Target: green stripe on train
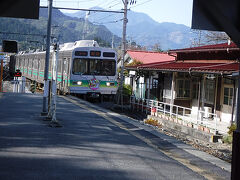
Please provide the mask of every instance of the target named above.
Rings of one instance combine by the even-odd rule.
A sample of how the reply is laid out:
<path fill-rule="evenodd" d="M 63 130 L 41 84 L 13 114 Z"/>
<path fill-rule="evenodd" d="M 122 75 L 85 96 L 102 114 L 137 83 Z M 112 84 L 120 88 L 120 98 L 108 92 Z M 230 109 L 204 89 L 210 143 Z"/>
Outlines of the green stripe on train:
<path fill-rule="evenodd" d="M 89 87 L 89 82 L 90 84 L 89 80 L 70 80 L 70 82 L 69 86 L 72 87 Z M 100 81 L 100 86 L 98 87 L 105 88 L 116 88 L 118 85 L 117 81 Z M 111 83 L 115 83 L 114 84 L 113 86 L 107 86 L 107 82 Z M 77 85 L 77 82 L 80 81 L 83 83 L 81 85 Z"/>

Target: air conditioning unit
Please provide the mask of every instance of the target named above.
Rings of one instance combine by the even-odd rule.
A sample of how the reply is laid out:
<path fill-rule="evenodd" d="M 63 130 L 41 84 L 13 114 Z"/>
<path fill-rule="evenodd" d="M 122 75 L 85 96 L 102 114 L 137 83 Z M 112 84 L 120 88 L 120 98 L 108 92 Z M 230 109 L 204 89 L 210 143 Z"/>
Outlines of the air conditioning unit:
<path fill-rule="evenodd" d="M 206 118 L 212 118 L 212 113 L 211 115 L 212 111 L 212 108 L 210 107 L 204 107 L 204 113 L 205 111 L 204 116 Z"/>

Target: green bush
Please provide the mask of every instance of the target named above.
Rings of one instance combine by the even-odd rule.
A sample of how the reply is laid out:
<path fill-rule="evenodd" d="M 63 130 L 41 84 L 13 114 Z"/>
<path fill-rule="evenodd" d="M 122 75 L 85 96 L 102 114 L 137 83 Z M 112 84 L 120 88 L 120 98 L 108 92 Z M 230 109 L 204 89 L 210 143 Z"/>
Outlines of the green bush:
<path fill-rule="evenodd" d="M 123 94 L 127 96 L 131 96 L 132 94 L 132 89 L 131 85 L 125 85 L 124 83 L 123 88 Z"/>
<path fill-rule="evenodd" d="M 223 137 L 223 142 L 226 143 L 231 144 L 233 140 L 233 131 L 237 130 L 236 129 L 236 124 L 233 124 L 227 128 L 230 129 L 228 131 L 228 135 Z"/>
<path fill-rule="evenodd" d="M 223 137 L 223 142 L 229 144 L 231 144 L 233 139 L 234 138 L 230 135 L 226 136 Z"/>
<path fill-rule="evenodd" d="M 233 124 L 227 128 L 229 129 L 228 134 L 232 136 L 233 135 L 233 131 L 237 130 L 236 129 L 236 124 Z"/>

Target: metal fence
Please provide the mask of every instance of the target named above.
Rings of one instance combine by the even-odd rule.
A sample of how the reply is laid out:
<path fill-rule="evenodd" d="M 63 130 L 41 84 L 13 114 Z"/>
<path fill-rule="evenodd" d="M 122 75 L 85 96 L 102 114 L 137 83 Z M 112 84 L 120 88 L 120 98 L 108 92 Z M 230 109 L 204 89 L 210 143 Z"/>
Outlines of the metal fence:
<path fill-rule="evenodd" d="M 9 80 L 7 81 L 2 81 L 2 87 L 1 92 L 6 92 L 21 93 L 25 93 L 26 91 L 26 84 L 29 82 L 27 82 L 25 77 L 14 77 L 14 79 L 10 81 Z"/>
<path fill-rule="evenodd" d="M 215 134 L 219 133 L 223 134 L 227 134 L 227 124 L 223 124 L 223 123 L 219 121 L 221 119 L 215 113 L 211 113 L 207 111 L 198 110 L 197 113 L 198 114 L 191 112 L 194 111 L 190 108 L 180 106 L 154 100 L 150 99 L 145 99 L 137 98 L 131 95 L 130 99 L 131 109 L 135 111 L 139 111 L 144 112 L 147 114 L 173 121 L 177 123 L 201 130 L 205 129 L 206 132 L 210 132 Z"/>

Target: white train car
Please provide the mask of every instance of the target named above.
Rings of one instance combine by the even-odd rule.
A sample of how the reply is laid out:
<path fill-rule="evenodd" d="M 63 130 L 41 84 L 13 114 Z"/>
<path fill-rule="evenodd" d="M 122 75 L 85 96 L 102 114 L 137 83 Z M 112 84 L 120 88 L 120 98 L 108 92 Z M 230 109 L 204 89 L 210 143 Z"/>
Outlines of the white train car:
<path fill-rule="evenodd" d="M 117 79 L 117 53 L 113 49 L 100 47 L 99 46 L 96 41 L 90 40 L 81 40 L 74 43 L 66 43 L 60 47 L 57 72 L 58 74 L 57 82 L 58 86 L 58 90 L 63 93 L 68 93 L 81 94 L 85 96 L 97 97 L 104 96 L 112 96 L 116 94 L 118 86 Z M 16 69 L 19 69 L 26 78 L 31 80 L 37 82 L 38 86 L 43 86 L 44 78 L 45 56 L 45 52 L 35 52 L 33 53 L 23 53 L 16 55 Z M 51 79 L 52 74 L 51 70 L 53 53 L 51 50 L 50 54 L 49 73 L 49 79 Z"/>

